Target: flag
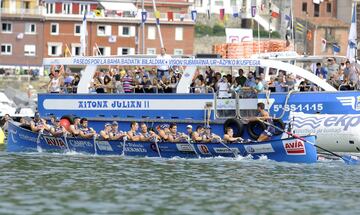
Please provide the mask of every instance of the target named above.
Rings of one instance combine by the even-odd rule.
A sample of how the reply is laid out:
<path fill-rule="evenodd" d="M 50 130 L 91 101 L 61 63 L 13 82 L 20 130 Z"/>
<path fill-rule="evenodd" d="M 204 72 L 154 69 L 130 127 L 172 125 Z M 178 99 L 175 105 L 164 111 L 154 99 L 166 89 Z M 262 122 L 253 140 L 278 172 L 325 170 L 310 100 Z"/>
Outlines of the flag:
<path fill-rule="evenodd" d="M 263 2 L 260 7 L 260 11 L 261 9 L 262 13 L 265 9 L 265 4 Z"/>
<path fill-rule="evenodd" d="M 279 12 L 280 14 L 279 9 L 275 4 L 271 4 L 270 13 L 270 15 L 274 18 L 278 18 L 279 16 Z"/>
<path fill-rule="evenodd" d="M 142 23 L 145 23 L 147 19 L 147 12 L 146 11 L 142 11 L 141 13 L 141 17 Z"/>
<path fill-rule="evenodd" d="M 290 9 L 289 15 L 285 14 L 285 19 L 288 23 L 287 22 L 287 27 L 288 29 L 292 29 L 293 28 L 292 24 L 293 26 L 292 19 L 292 10 Z"/>
<path fill-rule="evenodd" d="M 181 13 L 180 16 L 180 21 L 184 21 L 185 17 L 185 14 Z"/>
<path fill-rule="evenodd" d="M 170 11 L 168 12 L 167 13 L 168 21 L 174 21 L 174 18 L 173 13 L 174 12 Z"/>
<path fill-rule="evenodd" d="M 86 56 L 86 49 L 87 41 L 86 43 L 87 27 L 87 22 L 86 17 L 87 11 L 85 11 L 82 24 L 81 29 L 80 41 L 81 45 L 81 54 L 82 56 Z"/>
<path fill-rule="evenodd" d="M 197 11 L 196 10 L 192 10 L 191 12 L 191 16 L 193 21 L 196 22 L 197 16 Z"/>
<path fill-rule="evenodd" d="M 210 9 L 207 9 L 207 16 L 209 20 L 210 18 Z"/>
<path fill-rule="evenodd" d="M 357 46 L 356 48 L 357 40 L 356 42 L 357 37 L 357 33 L 356 18 L 356 3 L 353 3 L 353 7 L 351 24 L 348 38 L 347 55 L 346 55 L 348 59 L 352 62 L 356 61 L 356 52 Z"/>
<path fill-rule="evenodd" d="M 233 7 L 233 17 L 235 18 L 239 17 L 238 7 L 237 9 L 237 7 Z"/>
<path fill-rule="evenodd" d="M 306 37 L 308 41 L 311 41 L 312 39 L 312 31 L 311 30 L 307 30 L 307 34 Z"/>
<path fill-rule="evenodd" d="M 159 25 L 160 25 L 160 16 L 161 16 L 159 11 L 155 11 L 156 24 Z"/>
<path fill-rule="evenodd" d="M 340 52 L 340 46 L 336 44 L 333 44 L 333 49 L 334 55 Z"/>
<path fill-rule="evenodd" d="M 296 25 L 296 31 L 300 33 L 303 33 L 305 26 L 300 23 L 301 22 L 297 22 Z"/>
<path fill-rule="evenodd" d="M 327 40 L 323 38 L 322 38 L 321 42 L 322 46 L 322 52 L 326 52 L 326 50 Z"/>
<path fill-rule="evenodd" d="M 220 8 L 220 20 L 224 21 L 222 20 L 224 20 L 225 10 L 223 7 L 221 10 Z"/>
<path fill-rule="evenodd" d="M 96 17 L 98 17 L 102 16 L 102 14 L 101 10 L 97 10 L 97 9 L 93 11 Z"/>
<path fill-rule="evenodd" d="M 65 44 L 64 57 L 68 57 L 68 56 L 72 57 L 72 54 L 68 46 L 66 45 L 68 44 Z"/>
<path fill-rule="evenodd" d="M 256 16 L 256 12 L 257 12 L 256 6 L 251 6 L 251 16 L 254 18 Z"/>

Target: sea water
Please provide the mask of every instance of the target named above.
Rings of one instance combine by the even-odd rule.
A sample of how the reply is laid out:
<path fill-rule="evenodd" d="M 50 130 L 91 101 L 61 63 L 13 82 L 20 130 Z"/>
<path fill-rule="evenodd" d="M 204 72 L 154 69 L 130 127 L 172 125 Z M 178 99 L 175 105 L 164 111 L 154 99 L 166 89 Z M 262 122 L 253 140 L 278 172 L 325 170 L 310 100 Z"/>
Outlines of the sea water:
<path fill-rule="evenodd" d="M 349 166 L 340 161 L 323 161 L 316 164 L 300 164 L 280 163 L 268 160 L 264 158 L 256 161 L 245 158 L 234 159 L 230 158 L 200 159 L 176 159 L 113 157 L 92 156 L 73 153 L 65 154 L 28 153 L 8 154 L 3 147 L 0 151 L 0 214 L 140 214 L 299 214 L 358 214 L 360 210 L 360 190 L 359 186 L 360 176 L 360 166 Z"/>

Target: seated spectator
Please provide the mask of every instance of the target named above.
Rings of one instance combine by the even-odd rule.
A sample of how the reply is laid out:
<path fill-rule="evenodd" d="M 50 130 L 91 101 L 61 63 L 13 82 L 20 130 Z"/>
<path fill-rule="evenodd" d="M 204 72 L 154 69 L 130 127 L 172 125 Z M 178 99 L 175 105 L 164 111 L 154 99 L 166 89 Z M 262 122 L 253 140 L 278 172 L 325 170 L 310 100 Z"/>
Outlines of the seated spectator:
<path fill-rule="evenodd" d="M 139 141 L 141 140 L 141 136 L 139 132 L 138 131 L 139 126 L 137 122 L 133 121 L 132 121 L 130 125 L 130 129 L 127 133 L 127 135 L 129 139 L 129 140 L 134 141 Z"/>
<path fill-rule="evenodd" d="M 108 70 L 105 74 L 104 79 L 104 89 L 105 93 L 113 93 L 113 85 L 112 78 Z"/>
<path fill-rule="evenodd" d="M 240 137 L 234 137 L 233 134 L 233 129 L 231 127 L 227 127 L 225 130 L 225 132 L 223 140 L 226 143 L 234 143 L 239 142 L 244 140 Z"/>
<path fill-rule="evenodd" d="M 144 93 L 144 91 L 142 81 L 140 83 L 138 79 L 134 79 L 134 89 L 135 93 Z"/>
<path fill-rule="evenodd" d="M 71 83 L 72 88 L 72 92 L 75 93 L 77 93 L 77 87 L 80 81 L 80 77 L 79 75 L 75 75 L 74 78 Z"/>
<path fill-rule="evenodd" d="M 218 97 L 221 98 L 226 98 L 230 97 L 229 93 L 230 89 L 230 85 L 227 78 L 223 78 L 217 83 L 217 87 Z"/>
<path fill-rule="evenodd" d="M 153 90 L 154 88 L 155 93 L 162 93 L 164 92 L 163 88 L 158 81 L 159 80 L 155 77 L 153 80 L 152 84 L 153 86 Z"/>
<path fill-rule="evenodd" d="M 94 76 L 93 80 L 92 87 L 95 89 L 96 93 L 105 93 L 104 82 L 104 75 L 102 71 L 97 71 Z"/>
<path fill-rule="evenodd" d="M 40 119 L 40 115 L 39 112 L 35 112 L 34 118 L 30 123 L 30 127 L 33 132 L 43 132 L 44 130 L 49 131 L 50 131 L 50 129 L 48 125 L 47 125 L 45 120 L 41 118 Z"/>
<path fill-rule="evenodd" d="M 65 128 L 61 125 L 60 126 L 60 121 L 57 117 L 54 122 L 54 124 L 50 129 L 50 133 L 52 136 L 59 137 L 67 134 L 67 132 Z"/>
<path fill-rule="evenodd" d="M 80 135 L 80 129 L 81 125 L 80 122 L 80 118 L 76 116 L 75 118 L 74 116 L 74 123 L 70 125 L 69 130 L 70 134 L 74 137 L 76 137 Z"/>
<path fill-rule="evenodd" d="M 100 135 L 101 139 L 106 140 L 110 140 L 110 138 L 111 128 L 112 130 L 111 125 L 110 123 L 105 123 L 104 129 L 100 131 Z"/>
<path fill-rule="evenodd" d="M 166 76 L 163 76 L 159 83 L 160 83 L 160 84 L 163 89 L 164 93 L 170 93 L 171 91 L 169 83 L 169 81 Z"/>
<path fill-rule="evenodd" d="M 93 128 L 89 127 L 88 126 L 88 120 L 86 118 L 82 118 L 80 121 L 81 126 L 80 129 L 79 136 L 83 138 L 91 138 L 95 136 L 96 136 L 96 132 Z"/>
<path fill-rule="evenodd" d="M 111 125 L 110 138 L 112 140 L 120 140 L 126 137 L 127 137 L 127 133 L 120 130 L 119 132 L 118 127 L 118 123 L 115 121 L 113 121 Z"/>

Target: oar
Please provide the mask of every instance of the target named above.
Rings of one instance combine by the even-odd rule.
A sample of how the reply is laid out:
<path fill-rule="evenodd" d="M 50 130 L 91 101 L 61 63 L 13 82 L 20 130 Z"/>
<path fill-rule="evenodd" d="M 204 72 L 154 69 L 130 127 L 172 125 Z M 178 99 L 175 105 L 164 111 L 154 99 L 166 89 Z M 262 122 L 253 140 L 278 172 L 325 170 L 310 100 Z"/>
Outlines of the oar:
<path fill-rule="evenodd" d="M 126 145 L 127 136 L 124 136 L 123 139 L 123 150 L 122 155 L 125 156 L 125 143 Z"/>
<path fill-rule="evenodd" d="M 219 142 L 221 144 L 226 148 L 232 152 L 234 156 L 234 158 L 238 157 L 238 155 L 235 151 L 235 150 L 232 149 L 228 146 L 220 139 Z"/>
<path fill-rule="evenodd" d="M 187 141 L 188 144 L 195 153 L 198 158 L 202 158 L 201 157 L 197 152 L 194 146 L 191 142 L 190 136 L 189 138 L 188 136 Z"/>
<path fill-rule="evenodd" d="M 40 146 L 40 139 L 43 134 L 43 130 L 42 128 L 39 132 L 37 139 L 36 138 L 37 148 L 38 152 L 42 152 L 42 150 Z"/>
<path fill-rule="evenodd" d="M 312 142 L 311 142 L 300 136 L 284 130 L 279 127 L 265 121 L 258 118 L 257 119 L 265 124 L 273 127 L 278 130 L 291 136 L 295 138 L 306 142 L 313 145 L 318 148 L 333 155 L 342 159 L 345 163 L 350 165 L 353 164 L 360 164 L 360 160 L 356 156 L 346 155 L 342 156 L 324 148 L 319 146 Z M 356 158 L 358 159 L 355 159 Z"/>
<path fill-rule="evenodd" d="M 96 141 L 97 135 L 95 135 L 93 136 L 94 148 L 94 155 L 98 155 L 97 154 Z"/>
<path fill-rule="evenodd" d="M 159 157 L 162 158 L 158 144 L 158 140 L 156 136 L 155 139 L 155 144 Z"/>
<path fill-rule="evenodd" d="M 63 137 L 65 142 L 65 146 L 66 146 L 68 152 L 70 152 L 69 146 L 67 140 L 67 134 L 68 133 L 64 132 Z"/>

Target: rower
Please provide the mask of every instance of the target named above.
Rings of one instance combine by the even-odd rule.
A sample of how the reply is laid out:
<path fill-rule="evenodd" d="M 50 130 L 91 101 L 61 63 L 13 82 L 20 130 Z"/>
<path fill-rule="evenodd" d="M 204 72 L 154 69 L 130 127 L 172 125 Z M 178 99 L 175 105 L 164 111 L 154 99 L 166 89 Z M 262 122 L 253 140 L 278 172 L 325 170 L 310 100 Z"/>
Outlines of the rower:
<path fill-rule="evenodd" d="M 95 136 L 96 134 L 96 132 L 93 128 L 89 127 L 88 126 L 88 120 L 86 118 L 82 118 L 80 121 L 81 127 L 80 126 L 80 131 L 79 133 L 80 137 L 85 138 L 91 138 Z"/>
<path fill-rule="evenodd" d="M 119 131 L 118 128 L 118 123 L 115 121 L 113 121 L 111 125 L 110 138 L 112 140 L 120 140 L 124 138 L 125 137 L 127 137 L 127 133 L 122 131 Z"/>
<path fill-rule="evenodd" d="M 169 139 L 170 130 L 169 129 L 169 124 L 163 124 L 158 126 L 157 125 L 158 134 L 163 141 L 168 141 Z"/>
<path fill-rule="evenodd" d="M 61 136 L 67 133 L 66 129 L 61 125 L 60 124 L 60 120 L 55 117 L 55 119 L 53 119 L 53 126 L 51 126 L 50 131 L 51 135 L 57 137 Z"/>
<path fill-rule="evenodd" d="M 186 128 L 186 132 L 188 136 L 188 138 L 190 138 L 191 139 L 193 131 L 192 128 L 193 128 L 192 125 L 187 125 Z"/>
<path fill-rule="evenodd" d="M 176 123 L 171 123 L 169 127 L 170 132 L 168 136 L 169 137 L 168 140 L 170 142 L 179 142 L 185 140 L 183 139 L 187 139 L 187 135 L 186 134 L 177 132 L 177 127 Z"/>
<path fill-rule="evenodd" d="M 137 122 L 133 121 L 132 121 L 130 125 L 130 129 L 127 133 L 128 136 L 131 141 L 139 141 L 141 140 L 141 136 L 139 132 L 138 131 L 139 126 Z"/>
<path fill-rule="evenodd" d="M 202 142 L 203 140 L 204 129 L 203 126 L 199 125 L 198 125 L 196 129 L 197 130 L 193 132 L 192 135 L 192 141 L 197 142 Z"/>
<path fill-rule="evenodd" d="M 146 123 L 141 123 L 140 125 L 140 129 L 141 141 L 153 141 L 158 140 L 161 138 L 153 131 L 149 131 L 147 126 Z"/>
<path fill-rule="evenodd" d="M 203 137 L 203 142 L 208 143 L 218 143 L 221 139 L 221 137 L 211 132 L 211 128 L 208 124 L 206 127 L 205 125 L 205 129 Z"/>
<path fill-rule="evenodd" d="M 71 126 L 70 124 L 69 130 L 70 134 L 75 137 L 79 135 L 80 133 L 80 126 L 81 128 L 80 122 L 80 118 L 76 116 L 74 118 L 74 122 Z"/>
<path fill-rule="evenodd" d="M 274 133 L 275 133 L 275 129 L 273 125 L 273 121 L 268 112 L 266 111 L 265 110 L 265 104 L 261 102 L 257 104 L 257 109 L 259 112 L 259 114 L 256 120 L 263 120 L 269 123 L 266 128 L 260 135 L 257 140 L 258 142 L 270 140 Z"/>
<path fill-rule="evenodd" d="M 34 118 L 30 123 L 30 127 L 33 132 L 39 132 L 39 131 L 43 132 L 44 130 L 49 131 L 49 128 L 44 119 L 40 118 L 40 116 L 39 112 L 35 112 Z"/>
<path fill-rule="evenodd" d="M 225 132 L 223 140 L 226 143 L 232 143 L 241 142 L 244 140 L 240 137 L 235 137 L 233 136 L 234 132 L 233 134 L 233 129 L 230 127 L 226 127 L 225 130 Z"/>
<path fill-rule="evenodd" d="M 111 128 L 112 130 L 111 125 L 110 123 L 105 123 L 104 129 L 100 131 L 100 137 L 104 140 L 109 140 L 110 138 Z"/>

